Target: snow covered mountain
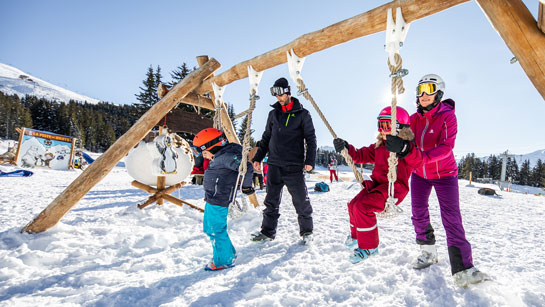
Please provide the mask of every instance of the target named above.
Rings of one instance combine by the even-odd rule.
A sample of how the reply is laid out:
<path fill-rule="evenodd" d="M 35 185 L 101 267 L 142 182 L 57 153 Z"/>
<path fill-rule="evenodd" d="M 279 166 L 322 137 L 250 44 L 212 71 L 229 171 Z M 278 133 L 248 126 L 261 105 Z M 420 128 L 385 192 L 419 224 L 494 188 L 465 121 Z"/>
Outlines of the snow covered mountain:
<path fill-rule="evenodd" d="M 514 155 L 513 157 L 516 161 L 519 167 L 521 166 L 524 161 L 529 160 L 531 168 L 532 167 L 534 167 L 537 163 L 538 160 L 541 159 L 541 161 L 545 163 L 545 149 L 541 150 L 538 150 L 531 153 L 526 154 L 522 155 Z"/>
<path fill-rule="evenodd" d="M 18 69 L 0 62 L 0 91 L 11 96 L 15 94 L 21 97 L 27 95 L 31 95 L 52 100 L 68 102 L 69 100 L 73 100 L 82 102 L 86 101 L 95 104 L 99 102 L 99 100 L 82 95 L 55 85 L 28 74 Z"/>

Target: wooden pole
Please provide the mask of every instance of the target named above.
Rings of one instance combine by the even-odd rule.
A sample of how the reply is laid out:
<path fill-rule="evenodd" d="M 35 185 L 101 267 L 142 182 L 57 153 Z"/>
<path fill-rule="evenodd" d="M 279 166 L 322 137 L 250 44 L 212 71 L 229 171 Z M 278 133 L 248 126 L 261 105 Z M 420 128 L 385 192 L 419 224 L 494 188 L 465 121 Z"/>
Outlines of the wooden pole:
<path fill-rule="evenodd" d="M 257 71 L 262 71 L 287 62 L 286 52 L 291 49 L 300 57 L 305 57 L 311 54 L 357 38 L 386 30 L 387 9 L 391 8 L 395 11 L 395 7 L 401 7 L 403 16 L 406 22 L 412 22 L 471 0 L 395 0 L 379 7 L 311 33 L 305 34 L 285 45 L 236 65 L 218 75 L 206 80 L 194 92 L 198 94 L 203 94 L 212 91 L 212 82 L 222 86 L 247 77 L 248 75 L 247 67 L 251 65 Z"/>
<path fill-rule="evenodd" d="M 545 1 L 540 1 L 538 5 L 539 5 L 538 14 L 538 18 L 537 23 L 538 21 L 538 28 L 542 31 L 540 32 L 545 33 Z"/>
<path fill-rule="evenodd" d="M 150 109 L 122 136 L 103 154 L 97 159 L 56 198 L 30 223 L 22 229 L 23 232 L 34 233 L 42 232 L 56 225 L 61 218 L 94 186 L 104 178 L 118 162 L 122 158 L 133 148 L 164 115 L 178 103 L 176 101 L 184 97 L 207 77 L 221 66 L 214 58 L 209 61 L 183 79 L 167 94 Z"/>
<path fill-rule="evenodd" d="M 216 105 L 215 100 L 214 93 L 210 91 L 210 96 L 215 108 L 221 108 L 220 111 L 221 121 L 223 128 L 225 134 L 229 142 L 234 143 L 240 144 L 240 140 L 239 140 L 237 135 L 233 124 L 228 114 L 227 106 L 223 102 L 223 105 Z M 200 66 L 208 61 L 208 56 L 204 55 L 196 57 L 197 61 Z"/>
<path fill-rule="evenodd" d="M 488 18 L 490 22 L 505 42 L 508 47 L 518 60 L 522 68 L 540 94 L 545 100 L 545 37 L 544 33 L 540 31 L 534 18 L 528 9 L 521 0 L 475 0 Z"/>

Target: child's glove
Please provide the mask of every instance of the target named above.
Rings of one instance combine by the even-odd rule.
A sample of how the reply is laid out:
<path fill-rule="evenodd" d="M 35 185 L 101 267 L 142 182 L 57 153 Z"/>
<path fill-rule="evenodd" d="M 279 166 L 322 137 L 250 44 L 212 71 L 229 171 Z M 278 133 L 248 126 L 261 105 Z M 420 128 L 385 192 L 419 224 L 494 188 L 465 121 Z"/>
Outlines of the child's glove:
<path fill-rule="evenodd" d="M 252 187 L 242 187 L 242 193 L 244 193 L 246 195 L 250 195 L 254 193 L 255 193 L 255 189 Z"/>
<path fill-rule="evenodd" d="M 344 148 L 349 149 L 349 146 L 348 142 L 343 139 L 339 138 L 335 138 L 333 141 L 333 142 L 336 152 L 340 153 Z"/>
<path fill-rule="evenodd" d="M 410 153 L 411 149 L 410 141 L 401 139 L 399 136 L 386 135 L 386 149 L 391 152 L 396 153 L 398 158 L 404 158 Z"/>

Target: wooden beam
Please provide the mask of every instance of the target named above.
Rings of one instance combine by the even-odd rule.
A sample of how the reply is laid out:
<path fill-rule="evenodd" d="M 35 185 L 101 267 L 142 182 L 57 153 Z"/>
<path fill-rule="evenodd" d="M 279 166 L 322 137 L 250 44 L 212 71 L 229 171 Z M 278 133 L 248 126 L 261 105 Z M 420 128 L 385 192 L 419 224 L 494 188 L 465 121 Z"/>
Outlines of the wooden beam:
<path fill-rule="evenodd" d="M 211 92 L 210 95 L 211 98 L 216 110 L 218 109 L 220 110 L 221 122 L 223 130 L 229 142 L 234 143 L 241 144 L 236 132 L 233 124 L 228 114 L 228 108 L 226 104 L 221 105 L 216 105 L 215 97 L 213 92 Z M 208 61 L 209 57 L 205 55 L 203 55 L 196 58 L 199 65 L 202 65 Z"/>
<path fill-rule="evenodd" d="M 386 30 L 387 9 L 391 8 L 395 11 L 395 7 L 401 7 L 403 16 L 406 22 L 411 22 L 436 13 L 462 3 L 468 2 L 470 0 L 395 0 L 379 7 L 314 32 L 306 34 L 283 46 L 238 64 L 224 72 L 207 80 L 194 91 L 198 94 L 203 94 L 212 91 L 212 81 L 221 86 L 248 77 L 247 66 L 251 65 L 256 71 L 262 71 L 287 62 L 286 52 L 292 48 L 299 57 L 305 57 L 311 54 L 357 38 Z"/>
<path fill-rule="evenodd" d="M 221 66 L 215 59 L 211 59 L 210 61 L 191 73 L 182 80 L 167 94 L 151 108 L 122 136 L 103 154 L 97 159 L 58 196 L 30 223 L 22 229 L 23 232 L 36 233 L 42 232 L 56 225 L 61 218 L 94 186 L 104 178 L 118 162 L 122 158 L 133 148 L 164 115 L 176 105 L 176 101 L 184 97 L 206 78 Z"/>
<path fill-rule="evenodd" d="M 538 27 L 541 31 L 541 32 L 545 33 L 545 1 L 541 0 L 540 0 L 539 4 L 538 17 Z"/>
<path fill-rule="evenodd" d="M 522 68 L 543 98 L 545 99 L 545 35 L 538 28 L 536 21 L 528 9 L 521 0 L 476 0 L 476 1 L 490 21 L 492 25 L 518 60 Z"/>

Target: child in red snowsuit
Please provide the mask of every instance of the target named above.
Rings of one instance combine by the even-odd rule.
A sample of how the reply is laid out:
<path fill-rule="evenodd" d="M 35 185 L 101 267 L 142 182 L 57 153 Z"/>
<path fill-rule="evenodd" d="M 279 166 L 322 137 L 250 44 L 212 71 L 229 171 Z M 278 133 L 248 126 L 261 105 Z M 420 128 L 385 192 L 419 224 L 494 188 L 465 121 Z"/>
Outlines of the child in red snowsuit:
<path fill-rule="evenodd" d="M 344 148 L 348 149 L 348 153 L 356 164 L 367 163 L 375 163 L 371 176 L 371 180 L 363 180 L 363 189 L 348 204 L 348 208 L 351 232 L 345 243 L 348 248 L 355 248 L 350 258 L 351 263 L 357 263 L 378 252 L 379 239 L 376 213 L 384 210 L 386 201 L 388 197 L 388 159 L 391 151 L 397 152 L 398 161 L 397 170 L 397 179 L 394 184 L 394 196 L 397 200 L 396 206 L 403 201 L 409 190 L 408 181 L 415 166 L 419 160 L 413 144 L 414 135 L 410 129 L 410 121 L 408 112 L 401 107 L 397 107 L 397 121 L 398 137 L 391 143 L 386 137 L 391 134 L 391 106 L 382 110 L 378 117 L 378 124 L 379 132 L 377 143 L 357 149 L 341 138 L 334 139 L 335 150 L 339 152 Z"/>

